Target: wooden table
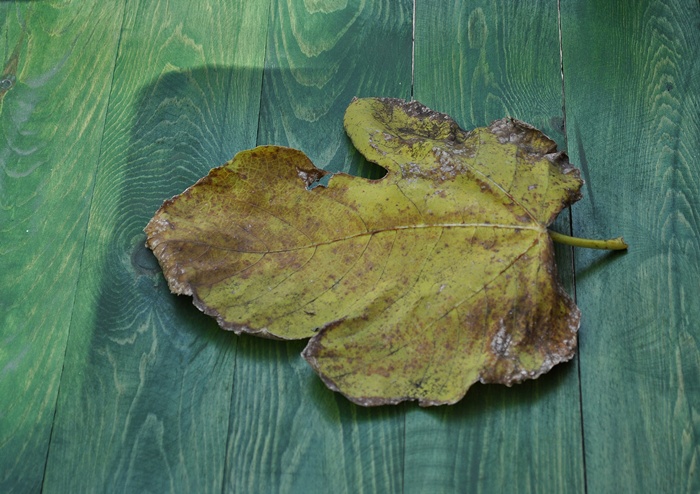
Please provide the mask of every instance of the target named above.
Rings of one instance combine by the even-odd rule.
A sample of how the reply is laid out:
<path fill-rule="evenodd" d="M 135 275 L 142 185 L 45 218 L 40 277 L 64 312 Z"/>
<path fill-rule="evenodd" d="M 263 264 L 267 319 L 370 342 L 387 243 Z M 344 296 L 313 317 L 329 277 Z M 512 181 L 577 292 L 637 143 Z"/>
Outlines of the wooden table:
<path fill-rule="evenodd" d="M 404 493 L 501 492 L 679 493 L 700 491 L 700 34 L 700 5 L 697 0 L 633 1 L 548 0 L 494 1 L 255 0 L 167 1 L 128 0 L 0 1 L 2 74 L 0 90 L 0 492 L 71 492 Z M 159 205 L 241 150 L 268 143 L 302 148 L 319 167 L 368 175 L 377 171 L 356 153 L 342 131 L 342 113 L 353 96 L 411 97 L 453 116 L 466 129 L 509 115 L 544 129 L 567 152 L 585 177 L 584 198 L 560 217 L 554 228 L 586 237 L 624 236 L 632 246 L 626 255 L 559 248 L 560 271 L 583 313 L 578 357 L 537 380 L 514 387 L 477 385 L 456 405 L 422 410 L 413 404 L 365 409 L 326 389 L 299 355 L 304 342 L 283 343 L 227 334 L 192 306 L 189 298 L 170 295 L 154 257 L 144 246 L 143 228 Z"/>

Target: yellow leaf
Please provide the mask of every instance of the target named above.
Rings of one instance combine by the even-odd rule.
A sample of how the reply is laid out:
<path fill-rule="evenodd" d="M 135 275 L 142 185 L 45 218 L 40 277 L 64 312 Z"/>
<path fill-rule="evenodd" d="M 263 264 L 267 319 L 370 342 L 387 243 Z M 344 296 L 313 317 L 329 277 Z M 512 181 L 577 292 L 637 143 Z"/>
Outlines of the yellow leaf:
<path fill-rule="evenodd" d="M 537 376 L 573 356 L 580 313 L 558 281 L 551 240 L 546 229 L 562 208 L 579 199 L 580 176 L 552 141 L 537 130 L 514 119 L 499 120 L 487 127 L 464 132 L 453 120 L 418 103 L 392 99 L 359 99 L 350 103 L 344 125 L 356 148 L 370 160 L 388 169 L 386 176 L 376 181 L 336 173 L 325 186 L 309 187 L 327 172 L 317 169 L 301 151 L 270 145 L 243 152 L 161 207 L 147 227 L 148 245 L 157 256 L 173 293 L 192 295 L 196 305 L 226 329 L 282 339 L 311 338 L 303 354 L 327 385 L 360 405 L 376 405 L 417 399 L 422 406 L 457 402 L 476 381 L 510 384 Z"/>

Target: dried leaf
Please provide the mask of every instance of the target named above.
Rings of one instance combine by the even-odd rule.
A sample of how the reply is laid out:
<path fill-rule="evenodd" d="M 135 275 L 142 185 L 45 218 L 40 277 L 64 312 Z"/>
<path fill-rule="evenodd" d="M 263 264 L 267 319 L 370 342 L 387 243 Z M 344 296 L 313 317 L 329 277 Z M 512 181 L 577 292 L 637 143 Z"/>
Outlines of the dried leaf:
<path fill-rule="evenodd" d="M 216 318 L 224 329 L 283 339 L 311 338 L 303 354 L 327 385 L 360 405 L 377 405 L 417 399 L 422 406 L 458 402 L 475 381 L 510 384 L 539 375 L 574 355 L 580 313 L 557 279 L 552 242 L 546 228 L 563 208 L 579 198 L 580 176 L 551 140 L 535 129 L 512 118 L 465 133 L 453 120 L 418 103 L 392 99 L 361 99 L 353 101 L 346 112 L 345 127 L 355 146 L 367 159 L 387 168 L 387 175 L 377 181 L 338 173 L 325 186 L 309 187 L 327 173 L 315 167 L 301 151 L 270 145 L 243 152 L 175 198 L 165 202 L 146 228 L 149 246 L 157 256 L 173 293 L 192 295 L 196 306 Z"/>

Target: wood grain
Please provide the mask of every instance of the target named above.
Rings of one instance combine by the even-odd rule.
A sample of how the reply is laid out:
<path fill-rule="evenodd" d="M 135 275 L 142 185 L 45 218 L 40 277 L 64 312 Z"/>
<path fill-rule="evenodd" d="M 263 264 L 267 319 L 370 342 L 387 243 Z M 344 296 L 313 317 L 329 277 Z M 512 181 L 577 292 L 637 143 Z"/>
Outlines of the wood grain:
<path fill-rule="evenodd" d="M 258 144 L 283 144 L 303 150 L 318 167 L 368 176 L 381 172 L 357 155 L 343 129 L 342 119 L 345 109 L 353 97 L 387 96 L 410 99 L 411 65 L 412 1 L 402 0 L 397 2 L 356 0 L 352 1 L 305 2 L 296 0 L 273 1 L 266 67 Z"/>
<path fill-rule="evenodd" d="M 406 417 L 406 429 L 404 483 L 406 492 L 576 492 L 584 489 L 579 390 L 576 362 L 561 365 L 539 379 L 509 389 L 497 386 L 475 386 L 457 406 L 435 410 L 409 410 Z M 417 3 L 414 97 L 423 103 L 453 115 L 465 129 L 486 125 L 495 119 L 510 115 L 535 125 L 564 146 L 561 83 L 559 64 L 558 20 L 556 2 L 533 1 L 513 3 L 474 1 L 459 3 Z M 571 265 L 566 248 L 558 251 L 560 271 L 571 287 Z M 563 213 L 556 226 L 566 231 L 569 216 Z"/>
<path fill-rule="evenodd" d="M 0 492 L 37 492 L 41 486 L 75 296 L 75 288 L 80 271 L 85 235 L 121 22 L 123 2 L 113 2 L 109 8 L 98 1 L 70 2 L 3 3 L 0 7 L 1 30 L 0 57 L 4 65 L 0 85 L 0 329 L 0 466 Z"/>
<path fill-rule="evenodd" d="M 365 0 L 65 1 L 0 1 L 0 406 L 0 492 L 9 492 L 407 492 L 699 492 L 700 303 L 696 294 L 700 272 L 700 154 L 700 6 L 693 0 L 618 2 L 571 0 L 416 2 L 415 73 L 411 76 L 412 1 Z M 342 132 L 342 115 L 352 96 L 412 97 L 422 102 L 453 116 L 467 129 L 510 114 L 543 129 L 567 150 L 586 178 L 585 198 L 573 207 L 575 234 L 594 237 L 625 236 L 632 248 L 627 254 L 576 252 L 576 296 L 583 313 L 579 359 L 518 387 L 477 386 L 456 406 L 422 410 L 413 405 L 363 409 L 327 389 L 299 356 L 304 342 L 283 343 L 227 334 L 193 307 L 190 298 L 170 295 L 154 257 L 144 247 L 143 227 L 163 200 L 179 192 L 239 150 L 270 142 L 302 148 L 320 167 L 377 177 L 382 171 L 360 158 Z M 570 249 L 558 250 L 560 273 L 572 288 L 574 279 Z M 561 4 L 564 80 L 560 68 L 557 4 Z M 571 228 L 567 214 L 555 226 L 564 233 Z"/>
<path fill-rule="evenodd" d="M 700 299 L 697 294 L 700 265 L 700 224 L 700 182 L 700 5 L 695 1 L 678 1 L 621 3 L 562 1 L 562 16 L 567 128 L 572 153 L 583 165 L 587 196 L 575 208 L 575 233 L 586 236 L 625 236 L 631 248 L 622 256 L 582 251 L 576 254 L 578 302 L 585 316 L 581 334 L 581 369 L 587 478 L 590 492 L 699 492 L 700 480 L 697 469 L 700 452 L 700 349 Z"/>
<path fill-rule="evenodd" d="M 87 237 L 84 265 L 77 294 L 44 486 L 44 492 L 100 492 L 108 489 L 129 492 L 222 492 L 232 380 L 235 369 L 236 340 L 193 307 L 190 299 L 171 296 L 153 256 L 145 247 L 142 229 L 163 200 L 180 192 L 209 170 L 231 158 L 235 152 L 255 144 L 268 18 L 268 2 L 213 2 L 201 3 L 132 1 L 124 17 Z"/>
<path fill-rule="evenodd" d="M 227 488 L 232 492 L 302 492 L 306 493 L 343 492 L 402 492 L 403 418 L 401 408 L 362 409 L 326 389 L 300 355 L 304 343 L 269 342 L 241 337 L 237 358 L 227 464 Z M 320 167 L 369 174 L 368 165 L 357 156 L 343 130 L 342 121 L 345 109 L 354 96 L 410 96 L 412 5 L 411 1 L 391 2 L 309 2 L 281 0 L 273 3 L 268 43 L 258 142 L 288 145 L 301 149 Z"/>

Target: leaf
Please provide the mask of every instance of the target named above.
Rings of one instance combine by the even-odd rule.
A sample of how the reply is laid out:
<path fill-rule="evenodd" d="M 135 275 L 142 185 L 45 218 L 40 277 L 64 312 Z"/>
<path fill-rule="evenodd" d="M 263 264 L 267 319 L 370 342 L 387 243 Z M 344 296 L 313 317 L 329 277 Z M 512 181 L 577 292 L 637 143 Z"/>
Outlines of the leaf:
<path fill-rule="evenodd" d="M 311 338 L 303 355 L 327 385 L 364 406 L 416 400 L 423 406 L 458 402 L 475 381 L 510 384 L 535 377 L 574 355 L 580 314 L 558 281 L 552 243 L 546 228 L 561 210 L 579 198 L 580 176 L 551 140 L 532 127 L 509 117 L 466 133 L 450 118 L 418 103 L 392 99 L 356 99 L 346 111 L 345 127 L 356 148 L 368 159 L 387 169 L 385 177 L 373 180 L 337 173 L 326 186 L 310 187 L 327 173 L 315 167 L 301 151 L 266 145 L 239 154 L 180 195 L 164 203 L 146 228 L 149 247 L 155 252 L 173 293 L 192 295 L 196 306 L 216 319 L 224 329 L 282 339 Z"/>

